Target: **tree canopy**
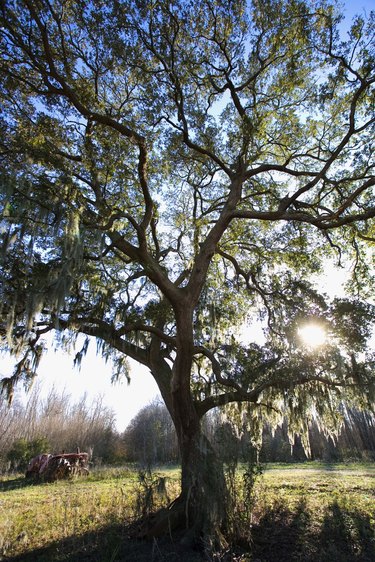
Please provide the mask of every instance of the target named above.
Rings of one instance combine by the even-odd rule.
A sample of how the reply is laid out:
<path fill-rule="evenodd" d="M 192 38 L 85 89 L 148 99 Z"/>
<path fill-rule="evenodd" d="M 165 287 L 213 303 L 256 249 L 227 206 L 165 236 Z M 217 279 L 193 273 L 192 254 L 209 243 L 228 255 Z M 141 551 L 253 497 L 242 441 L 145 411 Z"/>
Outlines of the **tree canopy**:
<path fill-rule="evenodd" d="M 259 413 L 280 419 L 288 410 L 291 430 L 306 428 L 310 414 L 326 422 L 335 417 L 341 401 L 357 398 L 369 407 L 374 403 L 374 360 L 367 345 L 374 314 L 368 297 L 374 288 L 371 250 L 374 242 L 374 15 L 356 17 L 346 35 L 341 34 L 341 10 L 325 1 L 281 0 L 230 1 L 212 0 L 137 1 L 3 0 L 1 4 L 1 210 L 2 216 L 1 343 L 19 358 L 13 376 L 2 381 L 9 394 L 15 382 L 33 379 L 43 347 L 43 334 L 55 330 L 65 344 L 81 333 L 97 338 L 99 352 L 115 361 L 115 373 L 128 375 L 127 356 L 150 368 L 177 429 L 183 464 L 191 460 L 191 442 L 199 432 L 200 418 L 213 407 L 250 403 L 249 417 Z M 330 299 L 313 284 L 330 262 L 354 264 L 346 298 Z M 330 335 L 325 344 L 312 350 L 298 339 L 299 326 L 313 319 Z M 76 359 L 80 360 L 87 349 L 88 339 Z"/>

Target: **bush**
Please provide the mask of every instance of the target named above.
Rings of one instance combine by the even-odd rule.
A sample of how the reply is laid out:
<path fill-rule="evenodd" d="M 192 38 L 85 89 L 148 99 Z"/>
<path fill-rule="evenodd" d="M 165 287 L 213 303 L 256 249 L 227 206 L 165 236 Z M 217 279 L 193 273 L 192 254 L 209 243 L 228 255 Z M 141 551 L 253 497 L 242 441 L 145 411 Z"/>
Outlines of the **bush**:
<path fill-rule="evenodd" d="M 17 439 L 13 444 L 7 455 L 7 458 L 10 462 L 13 469 L 24 471 L 26 468 L 30 459 L 41 453 L 48 451 L 50 447 L 48 440 L 44 437 L 39 437 L 30 441 L 23 438 Z"/>

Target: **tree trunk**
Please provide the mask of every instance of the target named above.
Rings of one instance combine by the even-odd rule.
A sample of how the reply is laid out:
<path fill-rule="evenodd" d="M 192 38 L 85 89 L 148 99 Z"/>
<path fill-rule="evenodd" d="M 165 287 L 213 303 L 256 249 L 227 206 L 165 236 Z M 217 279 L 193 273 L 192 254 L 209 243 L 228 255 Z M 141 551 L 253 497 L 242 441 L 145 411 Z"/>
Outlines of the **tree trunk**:
<path fill-rule="evenodd" d="M 200 429 L 192 437 L 184 435 L 179 436 L 182 469 L 181 488 L 181 495 L 177 501 L 182 504 L 184 511 L 184 522 L 187 532 L 184 541 L 203 541 L 203 545 L 207 548 L 222 548 L 224 541 L 223 534 L 225 530 L 227 517 L 227 490 L 222 463 L 208 439 Z"/>
<path fill-rule="evenodd" d="M 181 494 L 178 500 L 178 504 L 183 510 L 183 520 L 186 531 L 185 542 L 204 541 L 204 546 L 208 548 L 222 546 L 222 532 L 226 517 L 226 486 L 222 464 L 209 441 L 202 431 L 201 419 L 197 412 L 191 391 L 191 379 L 194 342 L 193 333 L 193 308 L 189 299 L 181 304 L 176 313 L 177 329 L 177 352 L 173 367 L 172 389 L 172 417 L 176 430 L 181 458 L 182 475 L 181 480 Z"/>
<path fill-rule="evenodd" d="M 227 505 L 228 493 L 224 475 L 223 464 L 206 436 L 199 430 L 192 436 L 178 433 L 181 456 L 182 473 L 181 484 L 181 494 L 168 508 L 162 509 L 145 521 L 139 531 L 138 536 L 152 538 L 173 532 L 177 538 L 182 532 L 181 543 L 187 547 L 197 546 L 208 552 L 217 551 L 228 546 L 224 536 L 227 524 Z"/>
<path fill-rule="evenodd" d="M 208 439 L 202 431 L 200 417 L 197 412 L 190 387 L 191 383 L 192 361 L 194 344 L 193 333 L 193 310 L 191 302 L 187 300 L 176 305 L 177 337 L 177 351 L 172 370 L 164 377 L 164 370 L 168 370 L 169 366 L 164 366 L 157 352 L 153 357 L 153 372 L 175 426 L 181 458 L 181 494 L 168 509 L 162 511 L 145 534 L 149 536 L 159 535 L 175 528 L 184 529 L 184 536 L 182 540 L 185 544 L 200 542 L 202 546 L 210 550 L 222 547 L 225 543 L 222 533 L 225 529 L 227 517 L 226 507 L 227 501 L 227 490 L 222 463 Z"/>

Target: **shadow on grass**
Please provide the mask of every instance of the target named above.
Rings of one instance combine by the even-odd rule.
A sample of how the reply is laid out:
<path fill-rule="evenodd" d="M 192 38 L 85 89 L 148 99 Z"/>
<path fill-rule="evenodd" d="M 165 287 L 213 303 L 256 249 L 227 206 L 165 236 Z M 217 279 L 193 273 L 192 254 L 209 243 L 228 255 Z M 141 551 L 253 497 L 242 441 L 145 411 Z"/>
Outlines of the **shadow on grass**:
<path fill-rule="evenodd" d="M 138 562 L 202 562 L 207 559 L 198 551 L 186 548 L 180 544 L 178 535 L 173 541 L 170 537 L 163 537 L 152 540 L 130 538 L 126 527 L 118 525 L 110 525 L 95 532 L 91 532 L 78 536 L 72 536 L 53 543 L 44 548 L 36 549 L 29 552 L 25 549 L 22 555 L 0 558 L 1 562 Z"/>
<path fill-rule="evenodd" d="M 296 510 L 291 511 L 280 505 L 267 512 L 253 529 L 253 543 L 252 552 L 253 558 L 266 562 L 375 562 L 375 530 L 368 516 L 363 515 L 354 508 L 343 508 L 336 502 L 332 503 L 325 512 L 321 523 L 313 520 L 311 514 L 307 512 L 305 502 L 301 500 Z"/>
<path fill-rule="evenodd" d="M 306 508 L 304 500 L 300 500 L 297 509 L 292 512 L 281 504 L 276 504 L 274 508 L 267 511 L 253 529 L 252 537 L 253 543 L 253 555 L 255 559 L 259 558 L 263 562 L 280 562 L 296 560 L 308 560 L 306 549 L 308 532 L 311 526 L 311 522 L 310 515 Z"/>
<path fill-rule="evenodd" d="M 4 492 L 17 489 L 21 489 L 41 484 L 44 482 L 33 479 L 31 478 L 26 478 L 22 476 L 10 480 L 0 481 L 0 492 L 4 491 Z"/>
<path fill-rule="evenodd" d="M 371 562 L 375 562 L 375 529 L 368 516 L 365 516 L 357 511 L 355 507 L 347 508 L 342 508 L 337 502 L 333 502 L 329 507 L 325 515 L 320 535 L 320 547 L 325 556 L 324 560 L 328 560 L 332 562 L 350 562 L 354 561 Z"/>

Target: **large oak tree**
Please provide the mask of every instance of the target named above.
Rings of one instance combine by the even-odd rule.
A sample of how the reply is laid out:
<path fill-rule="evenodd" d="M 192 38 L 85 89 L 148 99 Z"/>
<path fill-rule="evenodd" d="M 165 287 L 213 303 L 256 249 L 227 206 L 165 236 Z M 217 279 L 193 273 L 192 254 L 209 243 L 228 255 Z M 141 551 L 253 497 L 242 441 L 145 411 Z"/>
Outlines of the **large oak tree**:
<path fill-rule="evenodd" d="M 370 249 L 373 243 L 375 207 L 373 166 L 374 86 L 373 18 L 357 17 L 344 37 L 337 10 L 324 1 L 284 0 L 179 0 L 147 2 L 143 0 L 1 0 L 1 210 L 2 216 L 1 343 L 18 358 L 13 376 L 2 381 L 9 394 L 16 381 L 33 379 L 43 347 L 43 334 L 53 330 L 65 344 L 81 334 L 97 338 L 100 353 L 113 359 L 116 373 L 128 375 L 126 357 L 146 366 L 156 381 L 176 429 L 182 461 L 182 493 L 167 513 L 172 522 L 182 517 L 191 536 L 217 535 L 225 528 L 225 484 L 218 456 L 201 430 L 202 417 L 216 406 L 247 414 L 247 423 L 256 425 L 262 415 L 276 419 L 288 413 L 291 430 L 303 431 L 314 414 L 329 427 L 342 400 L 358 400 L 370 407 L 374 397 L 373 361 L 366 347 L 373 311 L 365 299 L 371 289 Z M 313 286 L 331 258 L 339 263 L 352 259 L 351 298 L 330 300 Z M 298 341 L 298 327 L 311 319 L 322 325 L 330 337 L 326 344 L 312 350 Z M 77 359 L 86 352 L 88 339 Z"/>

